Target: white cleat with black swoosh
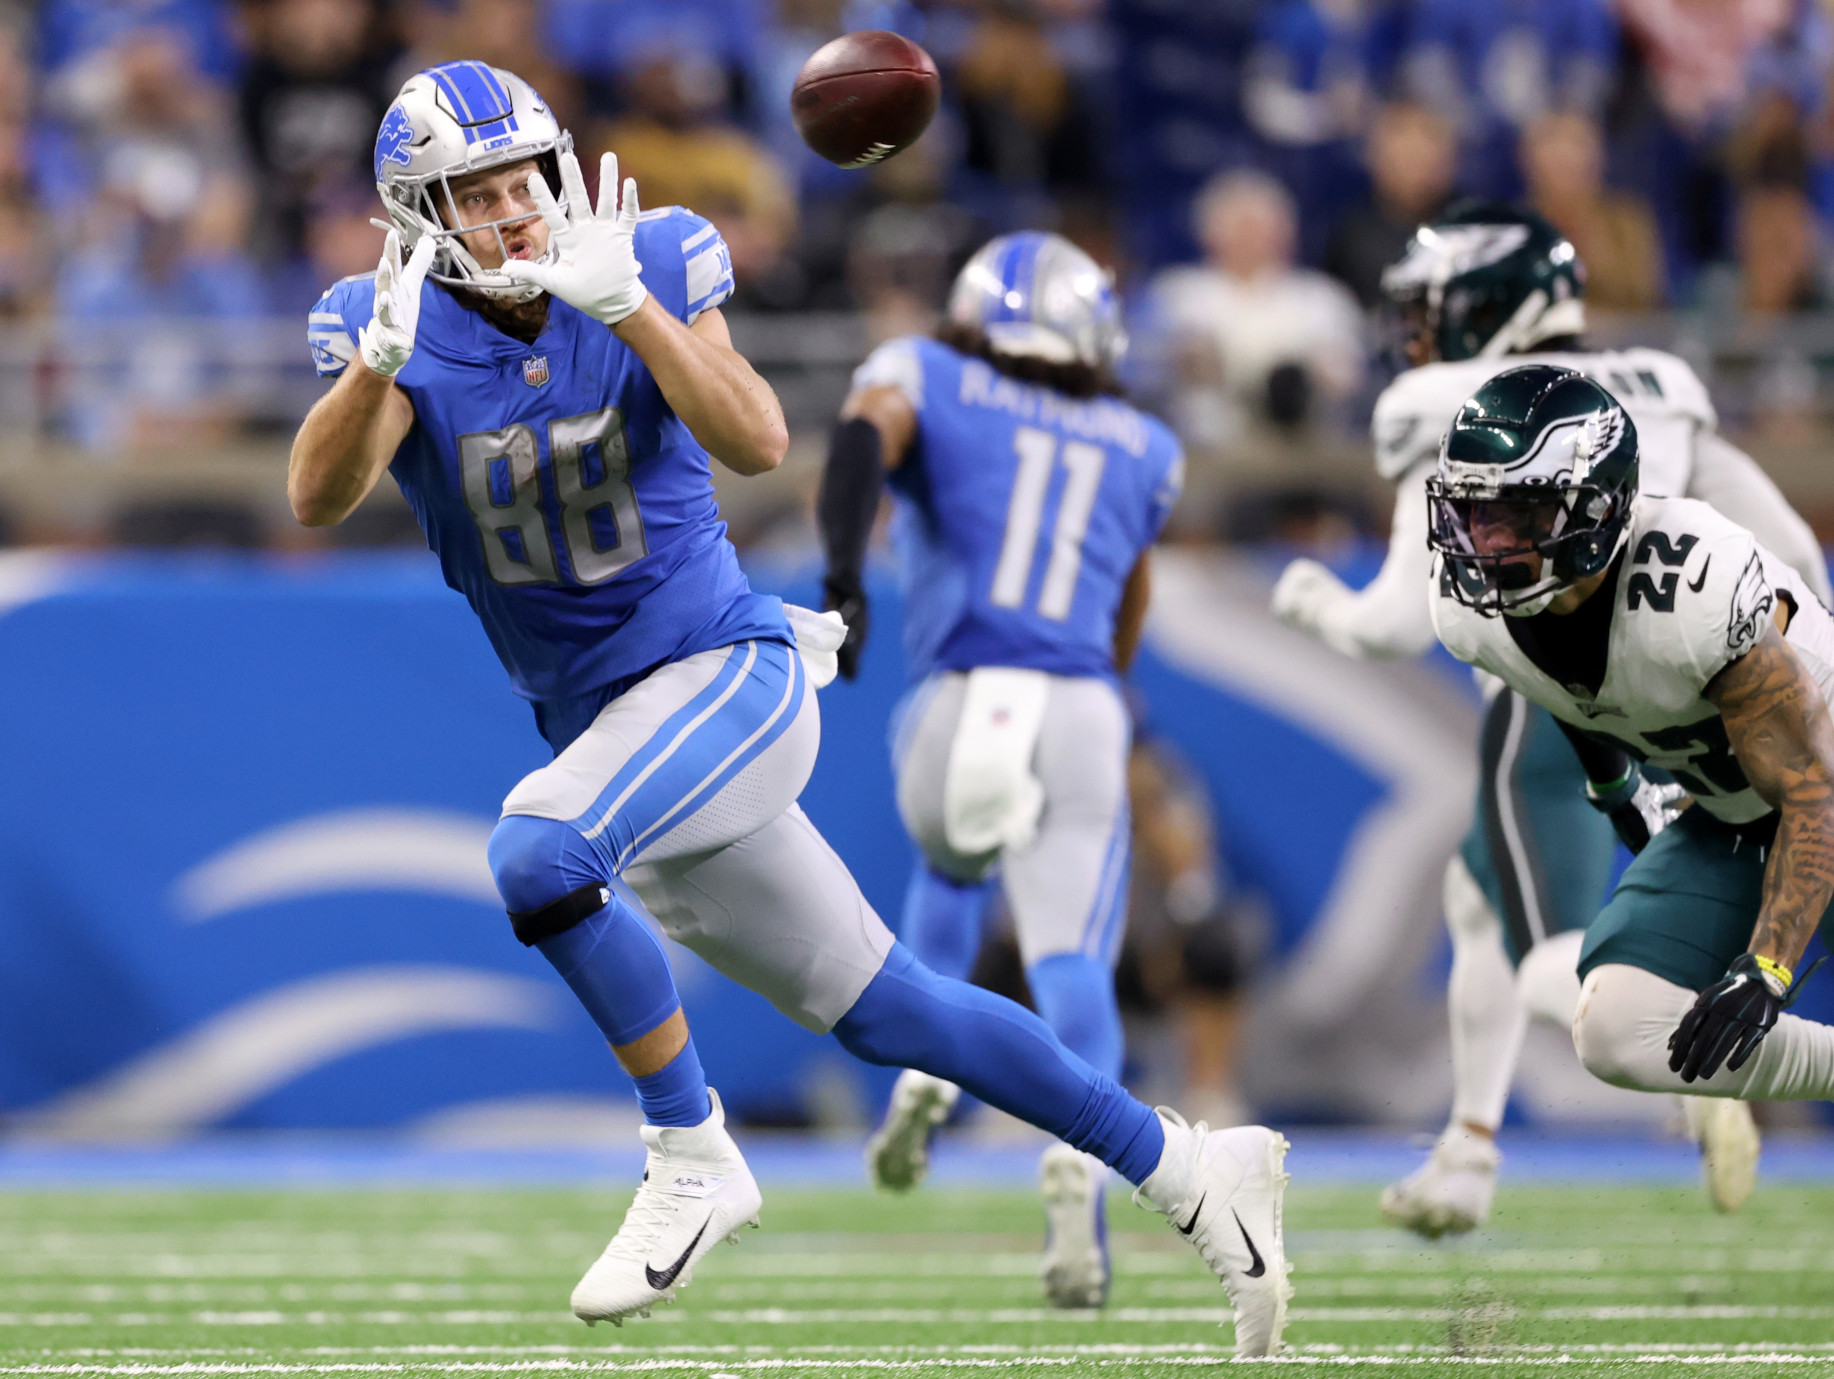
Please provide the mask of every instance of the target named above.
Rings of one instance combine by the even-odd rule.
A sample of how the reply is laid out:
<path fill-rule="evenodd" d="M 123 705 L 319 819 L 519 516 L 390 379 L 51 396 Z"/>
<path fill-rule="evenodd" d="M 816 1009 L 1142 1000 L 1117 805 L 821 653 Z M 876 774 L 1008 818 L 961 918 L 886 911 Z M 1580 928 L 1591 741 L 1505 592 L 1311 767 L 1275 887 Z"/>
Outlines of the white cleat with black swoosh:
<path fill-rule="evenodd" d="M 590 1325 L 605 1319 L 618 1326 L 631 1315 L 648 1316 L 652 1306 L 673 1301 L 678 1288 L 688 1285 L 695 1264 L 723 1239 L 736 1243 L 744 1226 L 758 1227 L 761 1191 L 726 1128 L 718 1094 L 710 1091 L 711 1113 L 705 1121 L 689 1128 L 642 1126 L 640 1132 L 648 1148 L 644 1179 L 616 1235 L 572 1291 L 572 1312 Z"/>
<path fill-rule="evenodd" d="M 1283 1170 L 1288 1143 L 1278 1132 L 1253 1125 L 1212 1132 L 1202 1121 L 1192 1128 L 1170 1108 L 1157 1108 L 1165 1130 L 1166 1148 L 1160 1166 L 1134 1194 L 1136 1202 L 1165 1214 L 1172 1227 L 1189 1240 L 1220 1281 L 1233 1306 L 1237 1357 L 1264 1357 L 1278 1354 L 1292 1290 L 1283 1239 L 1282 1206 L 1289 1175 Z"/>

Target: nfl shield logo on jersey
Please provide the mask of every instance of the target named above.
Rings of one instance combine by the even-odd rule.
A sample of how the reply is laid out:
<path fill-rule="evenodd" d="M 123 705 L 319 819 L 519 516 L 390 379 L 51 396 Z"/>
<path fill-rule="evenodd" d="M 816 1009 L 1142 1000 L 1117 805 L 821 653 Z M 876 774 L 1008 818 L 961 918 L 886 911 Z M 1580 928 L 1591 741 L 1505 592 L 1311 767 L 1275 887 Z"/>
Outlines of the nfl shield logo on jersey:
<path fill-rule="evenodd" d="M 542 356 L 523 361 L 523 374 L 525 383 L 532 387 L 539 388 L 549 380 L 550 372 L 547 356 Z"/>

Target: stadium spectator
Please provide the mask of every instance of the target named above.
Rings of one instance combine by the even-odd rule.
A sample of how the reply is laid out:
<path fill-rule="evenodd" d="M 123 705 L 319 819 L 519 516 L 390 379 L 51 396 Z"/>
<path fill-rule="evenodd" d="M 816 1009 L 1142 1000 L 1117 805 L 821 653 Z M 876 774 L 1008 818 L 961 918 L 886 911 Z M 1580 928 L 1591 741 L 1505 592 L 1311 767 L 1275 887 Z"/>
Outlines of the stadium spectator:
<path fill-rule="evenodd" d="M 1523 133 L 1519 154 L 1531 204 L 1572 241 L 1587 269 L 1586 294 L 1589 305 L 1603 310 L 1646 310 L 1660 305 L 1663 299 L 1662 247 L 1653 215 L 1641 198 L 1604 186 L 1604 145 L 1598 125 L 1583 115 L 1557 111 L 1541 117 Z"/>
<path fill-rule="evenodd" d="M 1259 8 L 1253 44 L 1244 61 L 1241 102 L 1248 125 L 1267 146 L 1272 168 L 1294 193 L 1301 206 L 1302 258 L 1318 261 L 1331 227 L 1343 216 L 1359 182 L 1357 163 L 1361 137 L 1368 128 L 1376 94 L 1387 84 L 1394 55 L 1399 6 L 1378 0 L 1276 0 Z"/>
<path fill-rule="evenodd" d="M 263 258 L 278 264 L 302 255 L 308 203 L 322 186 L 356 175 L 369 178 L 377 128 L 395 89 L 390 70 L 393 54 L 378 32 L 378 16 L 369 0 L 273 0 L 246 10 L 245 23 L 254 53 L 240 80 L 239 104 L 243 136 L 259 178 L 257 242 Z"/>
<path fill-rule="evenodd" d="M 1412 13 L 1409 44 L 1402 60 L 1402 81 L 1406 93 L 1434 107 L 1454 123 L 1464 144 L 1462 185 L 1487 196 L 1512 197 L 1520 191 L 1514 154 L 1519 131 L 1553 109 L 1597 116 L 1605 105 L 1617 52 L 1617 26 L 1608 0 L 1493 0 L 1475 5 L 1468 0 L 1416 0 Z"/>
<path fill-rule="evenodd" d="M 1108 221 L 1100 140 L 1088 96 L 1055 46 L 1048 4 L 985 4 L 955 59 L 945 84 L 959 110 L 963 131 L 962 164 L 965 175 L 957 193 L 969 209 L 1000 225 L 1078 222 L 1084 240 Z"/>
<path fill-rule="evenodd" d="M 106 66 L 110 52 L 135 35 L 150 31 L 160 32 L 182 45 L 195 68 L 216 81 L 230 78 L 239 63 L 232 28 L 232 7 L 216 0 L 47 0 L 39 8 L 38 60 L 43 69 L 61 79 L 76 75 L 76 70 L 99 58 Z"/>
<path fill-rule="evenodd" d="M 239 182 L 181 174 L 182 163 L 171 163 L 160 178 L 140 177 L 110 184 L 107 196 L 122 213 L 116 234 L 91 245 L 67 261 L 58 288 L 58 313 L 87 351 L 64 424 L 72 437 L 91 449 L 109 451 L 208 446 L 230 436 L 237 421 L 232 399 L 240 353 L 248 344 L 209 327 L 258 318 L 266 301 L 259 277 L 242 251 L 248 208 Z"/>
<path fill-rule="evenodd" d="M 720 104 L 729 114 L 747 111 L 758 83 L 755 67 L 761 52 L 767 0 L 547 0 L 541 7 L 541 23 L 529 32 L 540 33 L 552 61 L 591 81 L 600 100 L 615 100 L 633 68 L 661 54 L 710 57 L 722 74 Z M 542 90 L 533 72 L 523 73 Z"/>
<path fill-rule="evenodd" d="M 1667 117 L 1684 132 L 1695 135 L 1736 115 L 1755 88 L 1785 91 L 1806 107 L 1819 103 L 1824 90 L 1834 33 L 1814 0 L 1616 0 L 1625 32 L 1641 52 L 1657 97 Z"/>
<path fill-rule="evenodd" d="M 366 175 L 324 182 L 315 189 L 302 207 L 301 237 L 302 257 L 269 272 L 270 301 L 273 312 L 291 319 L 308 310 L 329 285 L 343 278 L 373 271 L 383 251 L 384 232 L 371 222 L 377 211 L 374 184 Z"/>
<path fill-rule="evenodd" d="M 225 92 L 198 70 L 181 35 L 158 29 L 139 29 L 83 60 L 84 81 L 62 87 L 63 108 L 88 156 L 98 191 L 83 221 L 84 236 L 58 276 L 56 310 L 86 351 L 75 363 L 74 393 L 68 398 L 64 428 L 84 445 L 111 452 L 176 444 L 207 445 L 228 435 L 237 421 L 229 400 L 237 380 L 238 353 L 229 340 L 211 335 L 209 324 L 258 317 L 266 300 L 245 252 L 252 201 Z"/>
<path fill-rule="evenodd" d="M 1453 189 L 1457 155 L 1456 141 L 1446 120 L 1425 106 L 1396 102 L 1380 109 L 1370 130 L 1366 154 L 1371 185 L 1370 194 L 1339 221 L 1327 242 L 1325 269 L 1351 289 L 1365 309 L 1374 310 L 1381 304 L 1380 277 L 1384 267 L 1399 259 L 1415 229 L 1441 211 Z"/>
<path fill-rule="evenodd" d="M 785 173 L 766 147 L 724 117 L 722 73 L 710 54 L 656 52 L 627 73 L 623 88 L 630 108 L 627 115 L 608 124 L 594 125 L 584 140 L 585 160 L 595 167 L 601 152 L 608 149 L 619 156 L 621 174 L 637 179 L 643 206 L 654 208 L 680 203 L 713 221 L 729 247 L 735 275 L 742 289 L 756 290 L 779 270 L 796 224 L 795 196 Z"/>
<path fill-rule="evenodd" d="M 132 30 L 113 46 L 89 54 L 47 91 L 48 102 L 80 148 L 90 187 L 120 191 L 131 181 L 144 182 L 144 198 L 157 201 L 164 189 L 187 205 L 195 199 L 194 188 L 206 182 L 242 182 L 244 174 L 238 139 L 224 90 L 200 72 L 182 35 L 155 28 Z M 106 232 L 106 225 L 85 216 L 89 233 Z"/>
<path fill-rule="evenodd" d="M 1226 447 L 1246 422 L 1257 419 L 1292 429 L 1312 419 L 1319 401 L 1336 402 L 1348 396 L 1360 382 L 1364 366 L 1363 317 L 1349 291 L 1327 275 L 1295 266 L 1295 207 L 1283 185 L 1259 172 L 1235 171 L 1217 175 L 1199 196 L 1195 211 L 1197 236 L 1206 254 L 1204 264 L 1167 270 L 1153 284 L 1153 312 L 1157 327 L 1168 336 L 1187 390 L 1179 405 L 1188 443 Z"/>

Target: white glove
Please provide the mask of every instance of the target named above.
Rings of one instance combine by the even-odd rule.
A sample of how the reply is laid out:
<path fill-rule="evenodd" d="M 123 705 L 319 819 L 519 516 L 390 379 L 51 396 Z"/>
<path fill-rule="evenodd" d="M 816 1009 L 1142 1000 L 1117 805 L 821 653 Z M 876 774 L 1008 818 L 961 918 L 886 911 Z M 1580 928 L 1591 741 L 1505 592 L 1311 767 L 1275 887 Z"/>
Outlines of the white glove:
<path fill-rule="evenodd" d="M 1271 604 L 1274 615 L 1289 626 L 1317 635 L 1323 635 L 1326 610 L 1350 594 L 1348 587 L 1325 566 L 1309 558 L 1299 558 L 1291 562 L 1282 573 L 1273 590 Z"/>
<path fill-rule="evenodd" d="M 376 276 L 373 320 L 358 331 L 359 354 L 365 366 L 376 373 L 393 379 L 407 362 L 414 348 L 422 286 L 437 248 L 434 237 L 422 234 L 405 266 L 402 261 L 399 231 L 389 230 Z"/>
<path fill-rule="evenodd" d="M 556 260 L 546 264 L 513 259 L 501 266 L 500 275 L 509 280 L 534 284 L 608 326 L 614 326 L 638 310 L 648 295 L 634 250 L 634 232 L 639 213 L 635 179 L 624 180 L 622 204 L 617 203 L 618 161 L 612 152 L 602 156 L 599 202 L 595 213 L 591 208 L 577 158 L 569 151 L 560 155 L 560 175 L 569 204 L 567 216 L 562 215 L 553 194 L 538 171 L 530 174 L 527 185 L 549 230 Z"/>

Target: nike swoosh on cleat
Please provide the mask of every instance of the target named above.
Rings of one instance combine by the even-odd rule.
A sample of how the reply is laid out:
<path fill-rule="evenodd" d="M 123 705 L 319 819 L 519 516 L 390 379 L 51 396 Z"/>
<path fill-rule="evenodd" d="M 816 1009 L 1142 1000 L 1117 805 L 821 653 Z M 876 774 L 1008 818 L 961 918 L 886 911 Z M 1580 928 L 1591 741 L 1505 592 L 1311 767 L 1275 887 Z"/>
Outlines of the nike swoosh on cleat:
<path fill-rule="evenodd" d="M 1704 585 L 1711 560 L 1711 554 L 1703 564 L 1700 574 L 1696 580 L 1687 582 L 1689 589 L 1693 592 L 1699 593 Z"/>
<path fill-rule="evenodd" d="M 665 1290 L 674 1283 L 701 1239 L 712 1219 L 711 1213 L 700 1229 L 676 1261 L 663 1271 L 656 1271 L 646 1261 L 645 1266 L 646 1280 L 651 1288 L 657 1291 Z"/>
<path fill-rule="evenodd" d="M 1252 1278 L 1262 1277 L 1265 1272 L 1265 1263 L 1254 1243 L 1240 1219 L 1239 1214 L 1232 1209 L 1240 1231 L 1251 1255 L 1252 1265 L 1246 1272 L 1246 1276 Z"/>
<path fill-rule="evenodd" d="M 1176 1227 L 1180 1234 L 1188 1237 L 1192 1234 L 1196 1226 L 1202 1207 L 1207 1199 L 1207 1192 L 1204 1197 L 1200 1197 L 1199 1203 L 1193 1211 L 1187 1223 Z"/>

